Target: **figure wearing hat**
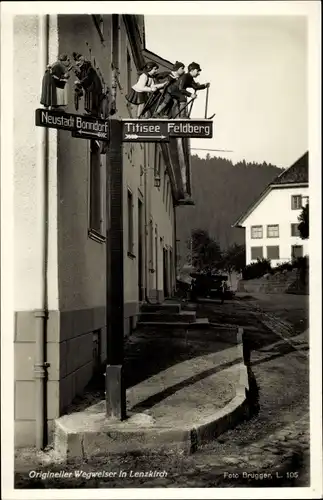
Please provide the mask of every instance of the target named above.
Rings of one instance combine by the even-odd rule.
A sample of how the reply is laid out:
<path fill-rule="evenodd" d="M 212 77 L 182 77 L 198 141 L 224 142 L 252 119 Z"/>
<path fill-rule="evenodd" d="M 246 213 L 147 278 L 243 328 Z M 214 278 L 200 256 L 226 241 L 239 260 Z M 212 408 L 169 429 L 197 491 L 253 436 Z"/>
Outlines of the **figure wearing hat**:
<path fill-rule="evenodd" d="M 194 62 L 192 62 L 188 67 L 188 72 L 184 74 L 176 81 L 172 87 L 170 92 L 173 99 L 177 104 L 181 111 L 186 105 L 186 98 L 190 97 L 194 100 L 197 96 L 196 91 L 205 89 L 209 87 L 211 83 L 201 84 L 195 82 L 195 78 L 199 76 L 201 71 L 200 65 Z M 159 114 L 164 112 L 168 104 L 163 103 L 156 112 Z M 193 94 L 187 91 L 188 87 L 194 90 Z"/>
<path fill-rule="evenodd" d="M 171 94 L 172 90 L 174 84 L 183 73 L 184 75 L 185 64 L 177 61 L 173 66 L 172 71 L 166 71 L 156 74 L 154 78 L 157 83 L 157 87 L 160 82 L 164 84 L 163 88 L 159 88 L 154 92 L 150 95 L 141 113 L 143 116 L 148 110 L 153 117 L 155 112 L 164 103 L 165 103 L 167 110 L 171 109 L 174 102 Z"/>
<path fill-rule="evenodd" d="M 157 73 L 159 67 L 156 63 L 152 62 L 148 62 L 144 67 L 142 72 L 136 84 L 132 86 L 132 89 L 126 97 L 127 101 L 131 104 L 138 106 L 137 112 L 137 116 L 140 117 L 149 97 L 149 95 L 159 89 L 163 88 L 166 84 L 166 82 L 160 83 L 156 83 L 154 78 Z"/>
<path fill-rule="evenodd" d="M 68 54 L 60 54 L 56 62 L 51 65 L 48 65 L 42 80 L 42 89 L 40 103 L 47 108 L 61 108 L 67 106 L 66 84 L 70 76 L 69 72 L 72 68 Z"/>
<path fill-rule="evenodd" d="M 171 71 L 166 72 L 158 74 L 157 77 L 159 79 L 166 79 L 166 85 L 159 94 L 158 102 L 155 107 L 157 106 L 156 113 L 157 115 L 162 111 L 166 114 L 171 110 L 174 104 L 174 99 L 178 98 L 177 93 L 177 86 L 179 78 L 184 74 L 185 70 L 185 64 L 181 62 L 176 61 Z"/>
<path fill-rule="evenodd" d="M 76 63 L 75 73 L 78 79 L 75 81 L 76 107 L 77 110 L 78 106 L 78 100 L 84 94 L 84 108 L 87 113 L 98 116 L 100 110 L 100 106 L 102 98 L 102 83 L 96 71 L 90 61 L 86 60 L 83 55 L 75 52 L 73 52 L 73 57 Z"/>

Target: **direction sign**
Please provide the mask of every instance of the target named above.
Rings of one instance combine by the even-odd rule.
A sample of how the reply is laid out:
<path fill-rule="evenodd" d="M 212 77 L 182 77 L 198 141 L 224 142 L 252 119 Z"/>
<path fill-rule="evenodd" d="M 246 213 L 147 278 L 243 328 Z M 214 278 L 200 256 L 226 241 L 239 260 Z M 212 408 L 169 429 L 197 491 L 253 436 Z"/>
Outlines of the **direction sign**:
<path fill-rule="evenodd" d="M 169 142 L 169 134 L 168 136 L 161 134 L 152 135 L 128 134 L 124 134 L 123 142 L 127 142 L 130 141 L 132 142 L 137 140 L 139 142 Z"/>
<path fill-rule="evenodd" d="M 109 139 L 109 133 L 101 132 L 95 132 L 79 130 L 80 131 L 72 131 L 72 137 L 77 138 L 90 139 L 94 139 L 102 141 L 108 141 Z"/>
<path fill-rule="evenodd" d="M 46 127 L 72 131 L 72 132 L 75 137 L 95 139 L 103 141 L 109 140 L 109 124 L 108 120 L 103 120 L 92 116 L 71 114 L 60 111 L 41 109 L 36 109 L 35 115 L 36 121 L 36 125 Z"/>
<path fill-rule="evenodd" d="M 163 120 L 151 119 L 147 120 L 135 119 L 123 119 L 123 142 L 152 142 L 169 141 L 170 137 L 213 138 L 213 122 L 209 120 L 192 120 L 188 119 L 184 120 L 177 119 L 171 120 Z"/>

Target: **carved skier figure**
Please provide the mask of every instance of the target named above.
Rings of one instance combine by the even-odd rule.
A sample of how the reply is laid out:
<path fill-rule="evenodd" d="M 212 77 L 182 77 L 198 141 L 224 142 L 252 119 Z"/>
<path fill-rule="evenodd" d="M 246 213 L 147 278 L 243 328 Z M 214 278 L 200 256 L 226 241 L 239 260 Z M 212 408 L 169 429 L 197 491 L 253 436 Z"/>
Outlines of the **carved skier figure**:
<path fill-rule="evenodd" d="M 96 71 L 90 61 L 86 60 L 84 56 L 78 53 L 73 52 L 73 57 L 76 63 L 75 73 L 78 79 L 75 83 L 75 91 L 76 101 L 75 103 L 78 107 L 78 99 L 84 94 L 84 108 L 86 112 L 92 115 L 98 116 L 100 112 L 100 106 L 102 98 L 102 82 Z"/>
<path fill-rule="evenodd" d="M 157 91 L 151 96 L 149 98 L 142 112 L 142 115 L 149 110 L 153 117 L 155 112 L 159 112 L 159 108 L 163 109 L 165 113 L 171 109 L 174 103 L 174 98 L 172 94 L 175 87 L 174 85 L 180 77 L 180 76 L 184 74 L 185 66 L 183 62 L 176 61 L 171 71 L 162 72 L 157 74 L 155 78 L 157 82 L 162 82 L 165 84 L 163 88 Z"/>
<path fill-rule="evenodd" d="M 182 115 L 183 110 L 186 106 L 187 102 L 187 97 L 194 99 L 197 97 L 196 91 L 200 90 L 205 89 L 209 87 L 211 83 L 201 84 L 195 82 L 195 78 L 200 75 L 201 69 L 200 65 L 194 62 L 192 62 L 188 67 L 188 72 L 182 75 L 172 86 L 170 90 L 170 94 L 173 99 L 173 108 L 174 110 L 174 105 L 179 108 L 180 115 Z M 162 104 L 157 111 L 159 115 L 164 112 L 168 104 L 169 103 L 162 103 Z M 187 91 L 188 88 L 193 89 L 193 94 Z"/>
<path fill-rule="evenodd" d="M 154 78 L 157 72 L 159 67 L 156 63 L 152 62 L 148 62 L 145 66 L 136 84 L 132 86 L 132 89 L 126 97 L 127 101 L 132 104 L 137 106 L 137 117 L 140 117 L 150 94 L 159 89 L 163 88 L 166 84 L 166 82 L 160 83 L 156 83 Z"/>
<path fill-rule="evenodd" d="M 59 108 L 67 106 L 66 84 L 70 76 L 69 72 L 72 68 L 70 60 L 67 54 L 61 54 L 56 62 L 48 66 L 43 77 L 42 84 L 42 89 L 40 103 L 47 108 Z"/>

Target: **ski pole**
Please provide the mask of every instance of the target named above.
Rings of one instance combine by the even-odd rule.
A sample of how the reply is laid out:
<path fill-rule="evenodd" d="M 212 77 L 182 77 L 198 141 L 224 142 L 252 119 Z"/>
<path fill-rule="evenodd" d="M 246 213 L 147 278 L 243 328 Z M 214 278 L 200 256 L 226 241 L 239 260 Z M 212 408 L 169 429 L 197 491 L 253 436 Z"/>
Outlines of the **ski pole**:
<path fill-rule="evenodd" d="M 191 101 L 193 102 L 192 103 L 188 113 L 188 118 L 190 118 L 191 114 L 195 99 Z"/>
<path fill-rule="evenodd" d="M 187 102 L 185 106 L 181 109 L 179 111 L 175 116 L 174 118 L 175 118 L 191 104 L 194 99 L 191 99 L 191 100 Z"/>
<path fill-rule="evenodd" d="M 208 106 L 209 90 L 209 85 L 207 88 L 206 98 L 205 109 L 205 119 L 207 119 L 207 110 Z"/>

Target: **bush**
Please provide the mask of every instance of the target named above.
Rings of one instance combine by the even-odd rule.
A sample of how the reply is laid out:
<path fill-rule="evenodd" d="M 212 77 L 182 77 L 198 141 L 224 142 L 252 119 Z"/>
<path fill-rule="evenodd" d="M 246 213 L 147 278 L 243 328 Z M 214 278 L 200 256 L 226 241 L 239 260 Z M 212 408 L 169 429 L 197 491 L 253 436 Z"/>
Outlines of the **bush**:
<path fill-rule="evenodd" d="M 308 256 L 303 256 L 305 257 L 298 257 L 297 259 L 293 259 L 292 263 L 292 267 L 303 271 L 308 270 L 309 266 L 309 260 Z"/>
<path fill-rule="evenodd" d="M 291 271 L 293 268 L 293 266 L 291 262 L 285 262 L 275 267 L 273 271 L 275 273 L 280 273 L 288 271 Z"/>
<path fill-rule="evenodd" d="M 262 277 L 266 274 L 268 273 L 272 274 L 271 262 L 269 260 L 265 259 L 258 259 L 257 262 L 249 264 L 249 265 L 245 267 L 242 273 L 243 278 L 244 280 L 255 279 Z"/>
<path fill-rule="evenodd" d="M 300 257 L 296 259 L 293 260 L 293 267 L 297 269 L 299 274 L 299 278 L 301 283 L 304 284 L 308 281 L 309 271 L 309 260 L 308 256 L 304 256 L 306 257 Z"/>

